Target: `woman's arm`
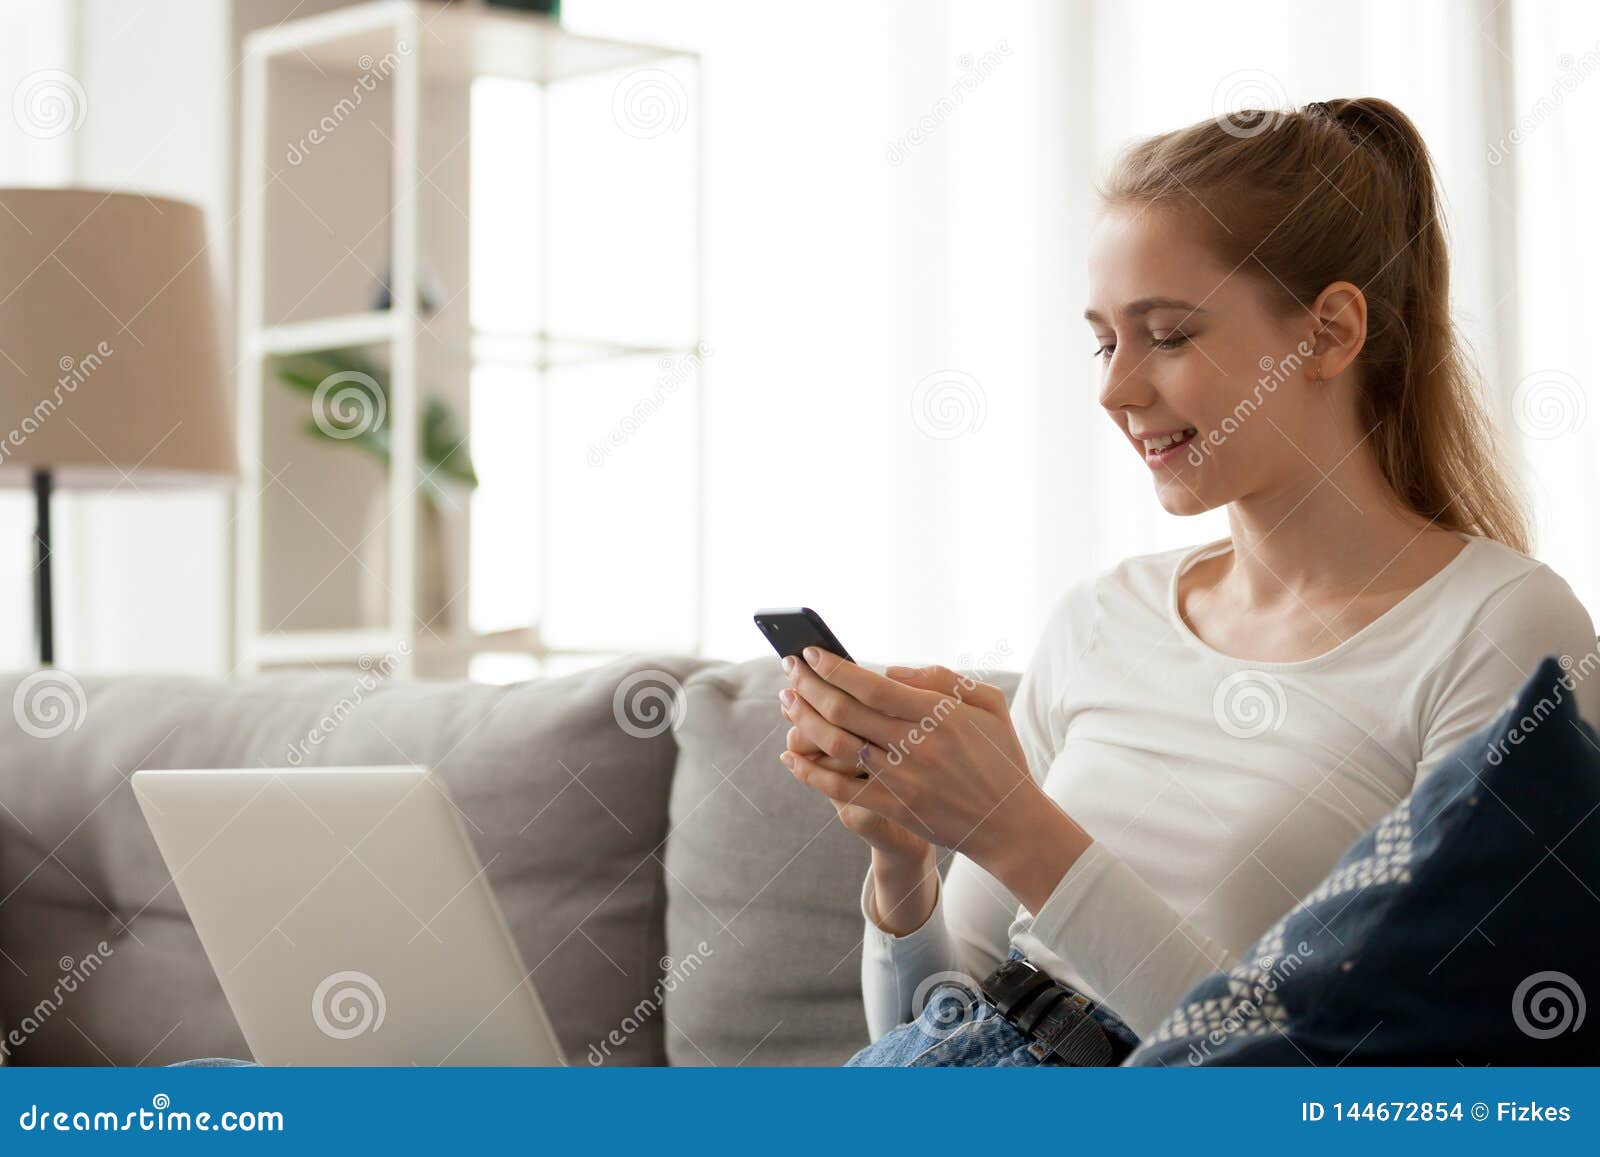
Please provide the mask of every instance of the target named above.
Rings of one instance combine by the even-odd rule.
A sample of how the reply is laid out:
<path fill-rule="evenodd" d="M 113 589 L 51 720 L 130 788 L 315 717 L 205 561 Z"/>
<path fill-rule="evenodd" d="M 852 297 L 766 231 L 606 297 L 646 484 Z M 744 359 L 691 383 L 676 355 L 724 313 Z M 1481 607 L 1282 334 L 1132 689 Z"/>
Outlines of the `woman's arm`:
<path fill-rule="evenodd" d="M 862 886 L 861 907 L 864 924 L 862 983 L 865 1011 L 872 1040 L 914 1016 L 914 995 L 924 977 L 947 970 L 948 950 L 942 914 L 938 909 L 940 887 L 935 846 L 888 819 L 854 803 L 832 799 L 841 824 L 865 842 L 871 850 L 871 864 Z M 854 756 L 830 757 L 821 747 L 826 742 L 838 747 L 842 736 L 788 688 L 780 696 L 781 712 L 792 724 L 781 760 L 790 768 L 798 755 L 828 770 L 855 776 L 858 770 Z M 785 671 L 791 669 L 795 660 L 785 659 Z"/>
<path fill-rule="evenodd" d="M 1446 760 L 1462 741 L 1493 720 L 1546 655 L 1562 656 L 1579 712 L 1590 725 L 1600 728 L 1600 674 L 1594 625 L 1587 611 L 1562 578 L 1547 566 L 1540 565 L 1495 592 L 1475 614 L 1468 630 L 1439 666 L 1424 674 L 1424 717 L 1418 723 L 1424 740 L 1417 772 L 1418 783 Z"/>
<path fill-rule="evenodd" d="M 869 872 L 863 884 L 861 904 L 864 918 L 864 932 L 861 976 L 863 1004 L 871 1041 L 918 1015 L 915 998 L 919 988 L 928 977 L 955 969 L 954 953 L 939 900 L 940 887 L 936 867 L 931 865 L 934 895 L 928 913 L 918 926 L 899 934 L 884 929 L 875 898 L 877 866 Z"/>
<path fill-rule="evenodd" d="M 1033 933 L 1049 950 L 1071 963 L 1089 986 L 1139 1032 L 1148 1032 L 1197 980 L 1235 961 L 1231 951 L 1205 936 L 1107 848 L 1097 844 L 1050 799 L 1033 777 L 1000 691 L 937 667 L 913 677 L 899 670 L 893 681 L 819 651 L 791 669 L 798 731 L 832 756 L 835 767 L 849 756 L 848 746 L 864 739 L 856 754 L 873 774 L 866 781 L 791 752 L 784 760 L 797 779 L 832 799 L 877 813 L 932 842 L 958 850 L 984 869 L 1034 914 Z M 955 957 L 941 916 L 902 950 L 920 968 Z M 896 1011 L 909 1016 L 909 994 L 896 960 Z M 869 964 L 886 975 L 881 953 L 874 957 L 869 929 Z M 883 993 L 888 983 L 866 973 L 863 981 Z"/>
<path fill-rule="evenodd" d="M 926 923 L 936 908 L 939 894 L 939 879 L 935 848 L 929 843 L 919 857 L 909 860 L 874 847 L 863 897 L 863 914 L 871 924 L 891 936 L 908 936 Z"/>
<path fill-rule="evenodd" d="M 862 981 L 867 1018 L 873 1039 L 917 1015 L 916 992 L 935 974 L 959 973 L 975 982 L 995 968 L 1008 952 L 1008 930 L 1016 914 L 1017 900 L 963 855 L 954 856 L 948 873 L 949 896 L 958 897 L 960 911 L 949 910 L 939 876 L 934 846 L 856 804 L 833 801 L 843 823 L 872 848 L 872 864 L 863 885 L 861 904 L 864 926 Z M 855 773 L 858 754 L 855 737 L 843 737 L 792 691 L 781 698 L 783 714 L 794 724 L 787 738 L 788 751 L 839 772 Z M 1018 729 L 1035 778 L 1042 779 L 1052 757 L 1045 739 L 1033 737 L 1035 712 L 1025 706 L 1041 697 L 1027 691 L 1038 684 L 1037 660 L 1017 697 Z M 915 687 L 926 673 L 908 668 L 893 668 L 891 677 Z M 829 756 L 821 747 L 828 743 L 851 754 L 841 757 Z"/>
<path fill-rule="evenodd" d="M 1017 901 L 967 857 L 953 855 L 944 880 L 939 882 L 930 914 L 920 927 L 898 936 L 885 931 L 875 916 L 872 895 L 873 877 L 870 873 L 861 893 L 864 922 L 862 985 L 866 1016 L 872 1041 L 918 1014 L 916 996 L 935 975 L 956 973 L 969 988 L 988 975 L 1005 959 L 1009 948 L 1008 932 L 1017 912 Z"/>

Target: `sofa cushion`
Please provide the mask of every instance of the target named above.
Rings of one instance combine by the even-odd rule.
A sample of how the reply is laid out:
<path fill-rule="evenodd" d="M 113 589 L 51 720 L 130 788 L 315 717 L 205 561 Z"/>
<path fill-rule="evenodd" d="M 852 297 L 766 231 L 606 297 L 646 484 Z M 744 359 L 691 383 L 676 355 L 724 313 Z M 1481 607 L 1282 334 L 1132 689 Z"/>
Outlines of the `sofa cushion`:
<path fill-rule="evenodd" d="M 686 709 L 677 733 L 680 756 L 671 796 L 671 835 L 666 848 L 667 950 L 677 980 L 665 994 L 668 1056 L 675 1065 L 833 1065 L 841 1063 L 868 1042 L 860 985 L 861 918 L 857 901 L 869 858 L 864 844 L 840 825 L 829 802 L 796 783 L 778 761 L 789 725 L 778 712 L 777 695 L 787 682 L 776 659 L 769 657 L 740 664 L 711 667 L 694 674 L 684 687 Z M 986 673 L 980 677 L 1013 693 L 1015 675 Z"/>
<path fill-rule="evenodd" d="M 1571 674 L 1547 658 L 1497 719 L 1470 738 L 1346 853 L 1327 878 L 1258 941 L 1238 966 L 1198 984 L 1126 1063 L 1138 1065 L 1213 1064 L 1545 1065 L 1600 1062 L 1600 1024 L 1586 1014 L 1586 999 L 1600 993 L 1600 737 L 1573 709 L 1576 681 L 1599 673 Z"/>
<path fill-rule="evenodd" d="M 656 852 L 666 833 L 666 807 L 675 749 L 657 691 L 670 691 L 701 663 L 679 658 L 626 661 L 563 678 L 506 687 L 386 681 L 375 671 L 323 675 L 285 674 L 234 682 L 168 677 L 83 678 L 64 674 L 0 680 L 0 695 L 19 704 L 0 732 L 0 1018 L 9 1033 L 2 1053 L 10 1064 L 152 1064 L 205 1055 L 249 1055 L 128 786 L 127 777 L 137 769 L 417 763 L 434 767 L 457 805 L 564 1047 L 576 1062 L 612 1033 L 659 986 L 665 892 Z M 602 1063 L 664 1063 L 662 1025 L 647 1021 L 605 1050 Z M 45 719 L 47 691 L 69 716 L 66 727 Z"/>

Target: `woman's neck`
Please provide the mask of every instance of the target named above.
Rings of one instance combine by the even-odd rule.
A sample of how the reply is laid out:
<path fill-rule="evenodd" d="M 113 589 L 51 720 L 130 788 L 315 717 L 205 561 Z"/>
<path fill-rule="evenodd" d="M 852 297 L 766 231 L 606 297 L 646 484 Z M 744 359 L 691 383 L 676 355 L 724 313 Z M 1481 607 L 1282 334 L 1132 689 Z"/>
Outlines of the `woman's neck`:
<path fill-rule="evenodd" d="M 1229 505 L 1229 520 L 1234 549 L 1225 582 L 1240 603 L 1263 608 L 1317 598 L 1349 597 L 1391 589 L 1414 589 L 1454 554 L 1446 533 L 1417 514 L 1403 508 L 1370 454 L 1358 450 L 1330 471 L 1276 491 L 1253 494 Z"/>

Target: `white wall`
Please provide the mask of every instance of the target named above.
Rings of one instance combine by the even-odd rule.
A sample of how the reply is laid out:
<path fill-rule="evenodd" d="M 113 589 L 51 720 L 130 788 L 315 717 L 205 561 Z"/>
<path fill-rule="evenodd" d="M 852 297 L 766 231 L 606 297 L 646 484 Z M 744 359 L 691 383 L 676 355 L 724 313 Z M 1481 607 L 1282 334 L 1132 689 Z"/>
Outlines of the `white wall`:
<path fill-rule="evenodd" d="M 11 95 L 30 75 L 47 68 L 77 75 L 76 42 L 73 34 L 72 5 L 46 0 L 0 0 L 0 89 Z M 0 605 L 15 610 L 0 617 L 0 670 L 30 665 L 32 654 L 32 498 L 25 489 L 0 489 Z M 0 114 L 0 183 L 7 185 L 57 184 L 69 180 L 75 152 L 74 133 L 44 138 L 25 132 L 14 116 Z M 12 484 L 26 479 L 7 479 Z"/>

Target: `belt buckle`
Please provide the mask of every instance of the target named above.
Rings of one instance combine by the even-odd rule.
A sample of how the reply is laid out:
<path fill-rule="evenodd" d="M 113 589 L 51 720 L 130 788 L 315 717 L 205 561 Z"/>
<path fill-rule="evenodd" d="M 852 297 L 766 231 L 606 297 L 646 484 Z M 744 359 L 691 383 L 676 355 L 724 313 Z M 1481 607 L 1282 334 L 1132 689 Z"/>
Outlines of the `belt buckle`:
<path fill-rule="evenodd" d="M 978 985 L 983 998 L 1005 1020 L 1030 1040 L 1038 1043 L 1063 1062 L 1077 1066 L 1102 1066 L 1118 1064 L 1118 1044 L 1092 1014 L 1092 1001 L 1072 987 L 1060 983 L 1023 958 L 1006 960 Z M 1049 990 L 1054 990 L 1053 1006 L 1031 1029 L 1023 1027 L 1022 1017 L 1037 1001 L 1048 998 Z"/>
<path fill-rule="evenodd" d="M 1034 966 L 1023 958 L 1007 959 L 978 983 L 979 993 L 987 1004 L 1009 1022 L 1013 1020 L 1012 1014 L 1024 993 L 1041 979 L 1049 979 Z"/>

